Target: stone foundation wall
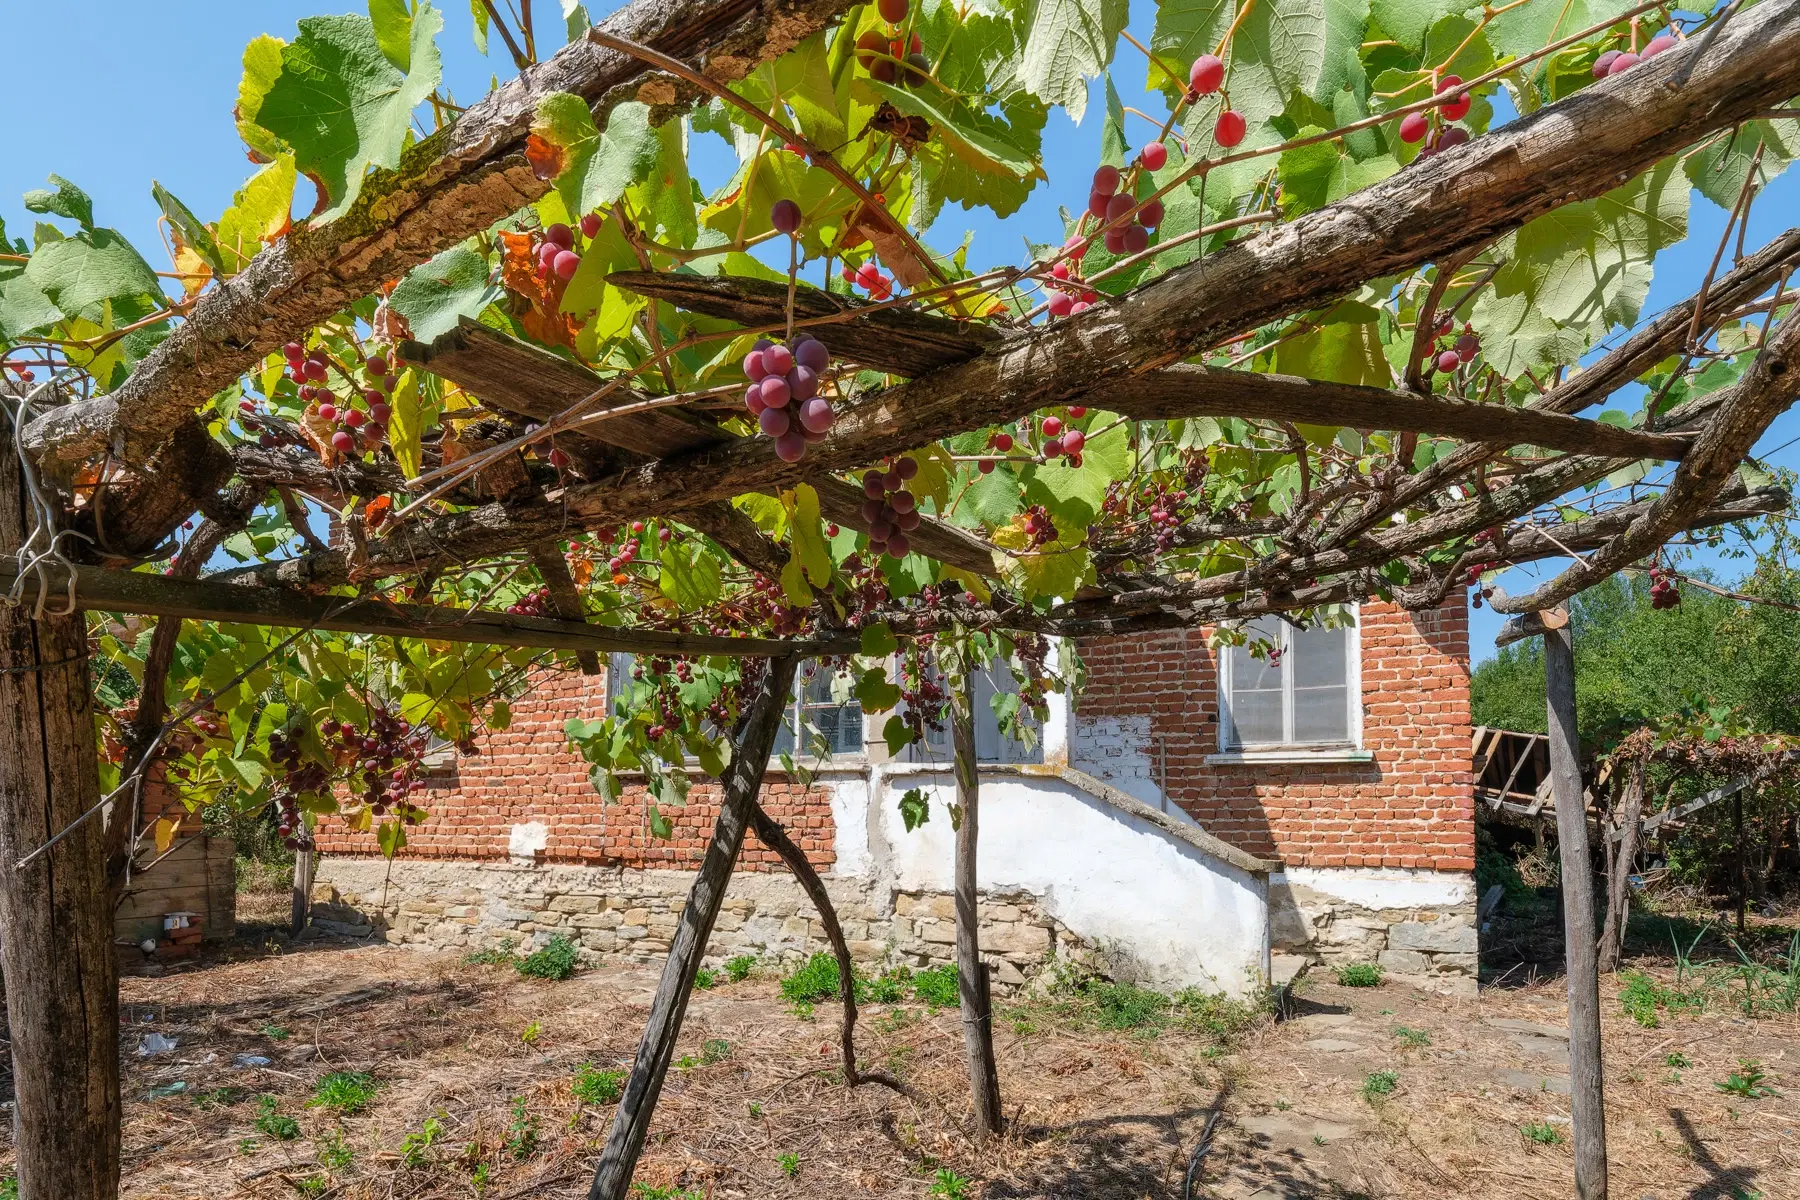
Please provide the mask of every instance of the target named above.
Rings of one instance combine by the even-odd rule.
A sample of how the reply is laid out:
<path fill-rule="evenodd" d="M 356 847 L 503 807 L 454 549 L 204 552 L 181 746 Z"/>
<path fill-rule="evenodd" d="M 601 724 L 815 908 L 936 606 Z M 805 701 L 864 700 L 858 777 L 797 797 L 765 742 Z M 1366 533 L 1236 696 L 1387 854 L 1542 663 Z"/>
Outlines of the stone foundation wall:
<path fill-rule="evenodd" d="M 494 948 L 530 950 L 561 932 L 577 943 L 585 964 L 655 961 L 666 955 L 693 876 L 686 871 L 447 861 L 396 861 L 391 872 L 381 859 L 323 856 L 316 871 L 312 921 L 323 932 L 380 938 L 388 943 L 463 952 Z M 899 891 L 861 880 L 826 877 L 826 882 L 854 957 L 871 965 L 930 966 L 954 961 L 954 904 L 947 893 Z M 709 966 L 744 953 L 779 961 L 797 960 L 829 947 L 810 901 L 790 876 L 762 873 L 735 873 L 706 952 Z M 994 982 L 1008 988 L 1023 984 L 1053 958 L 1084 959 L 1094 952 L 1045 911 L 1034 897 L 1022 892 L 988 895 L 980 906 L 980 936 L 985 958 L 995 966 Z"/>
<path fill-rule="evenodd" d="M 1330 966 L 1353 962 L 1378 962 L 1387 973 L 1442 990 L 1474 992 L 1478 973 L 1478 932 L 1473 875 L 1431 871 L 1375 870 L 1333 870 L 1290 868 L 1269 878 L 1272 950 Z"/>

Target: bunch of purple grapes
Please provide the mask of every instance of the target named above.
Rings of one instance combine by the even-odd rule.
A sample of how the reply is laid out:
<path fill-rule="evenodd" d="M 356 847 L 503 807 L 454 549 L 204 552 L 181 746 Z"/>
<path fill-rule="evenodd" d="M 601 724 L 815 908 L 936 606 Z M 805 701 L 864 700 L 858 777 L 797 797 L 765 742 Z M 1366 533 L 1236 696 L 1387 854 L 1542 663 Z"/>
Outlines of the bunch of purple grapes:
<path fill-rule="evenodd" d="M 1665 610 L 1681 605 L 1681 595 L 1678 584 L 1678 578 L 1673 572 L 1661 567 L 1652 567 L 1649 572 L 1652 581 L 1650 589 L 1651 607 L 1656 610 Z"/>
<path fill-rule="evenodd" d="M 824 440 L 836 416 L 829 400 L 819 394 L 820 378 L 831 362 L 831 355 L 822 342 L 803 333 L 791 347 L 760 338 L 744 359 L 743 368 L 751 381 L 745 395 L 746 408 L 757 418 L 761 433 L 775 440 L 776 453 L 784 462 L 798 462 L 804 457 L 806 444 Z"/>
<path fill-rule="evenodd" d="M 901 456 L 885 469 L 871 469 L 863 477 L 864 501 L 861 513 L 869 525 L 870 548 L 896 559 L 905 557 L 911 548 L 908 535 L 922 523 L 915 496 L 904 488 L 906 482 L 916 477 L 920 468 L 916 460 Z"/>
<path fill-rule="evenodd" d="M 552 616 L 548 588 L 539 588 L 507 607 L 506 612 L 511 615 L 526 615 L 536 617 Z"/>

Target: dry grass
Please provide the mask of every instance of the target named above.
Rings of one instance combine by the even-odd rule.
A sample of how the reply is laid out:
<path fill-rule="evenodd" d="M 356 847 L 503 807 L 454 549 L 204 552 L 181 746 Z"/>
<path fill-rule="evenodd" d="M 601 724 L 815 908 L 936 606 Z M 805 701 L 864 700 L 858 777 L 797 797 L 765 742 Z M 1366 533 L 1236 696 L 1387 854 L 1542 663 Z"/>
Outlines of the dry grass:
<path fill-rule="evenodd" d="M 794 1016 L 769 977 L 697 994 L 681 1049 L 692 1061 L 671 1075 L 638 1179 L 659 1196 L 776 1198 L 927 1197 L 940 1170 L 968 1180 L 968 1200 L 1180 1198 L 1188 1159 L 1214 1106 L 1224 1110 L 1195 1195 L 1503 1197 L 1568 1195 L 1569 1148 L 1527 1140 L 1523 1128 L 1566 1130 L 1567 1097 L 1539 1086 L 1562 1078 L 1558 982 L 1452 1000 L 1395 985 L 1350 989 L 1316 978 L 1301 987 L 1293 1021 L 1253 1028 L 1234 1049 L 1187 1031 L 1101 1030 L 1075 1006 L 1041 1003 L 1003 1011 L 996 1038 L 1013 1132 L 985 1148 L 970 1139 L 958 1020 L 916 1005 L 871 1007 L 858 1033 L 865 1061 L 900 1073 L 920 1099 L 836 1083 L 836 1014 L 825 1004 L 811 1023 Z M 580 1197 L 611 1108 L 583 1105 L 569 1090 L 580 1066 L 628 1067 L 656 979 L 650 968 L 606 968 L 558 984 L 519 978 L 512 970 L 384 947 L 315 942 L 287 954 L 242 950 L 243 959 L 125 983 L 128 1200 L 315 1196 L 337 1200 Z M 1800 1196 L 1800 1031 L 1792 1017 L 1745 1021 L 1728 1010 L 1667 1016 L 1652 1030 L 1628 1021 L 1604 983 L 1614 1194 L 1662 1197 Z M 373 1104 L 355 1116 L 307 1105 L 321 1079 L 335 1071 L 368 1072 L 380 1085 Z M 1779 1095 L 1749 1100 L 1715 1088 L 1745 1058 L 1760 1060 Z M 257 1128 L 262 1096 L 300 1128 L 288 1142 Z M 137 1057 L 138 1036 L 153 1029 L 180 1040 L 171 1055 Z M 1363 1097 L 1370 1072 L 1395 1074 L 1392 1095 Z M 429 1147 L 404 1148 L 431 1120 L 440 1132 Z M 235 1067 L 240 1054 L 269 1056 L 267 1067 Z"/>

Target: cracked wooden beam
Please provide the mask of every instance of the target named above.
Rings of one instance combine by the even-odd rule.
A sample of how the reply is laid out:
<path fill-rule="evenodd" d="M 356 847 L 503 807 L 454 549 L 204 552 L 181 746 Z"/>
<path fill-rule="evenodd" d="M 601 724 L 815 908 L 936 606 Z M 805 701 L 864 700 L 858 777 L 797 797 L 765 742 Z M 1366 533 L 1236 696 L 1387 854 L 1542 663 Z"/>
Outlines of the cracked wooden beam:
<path fill-rule="evenodd" d="M 23 444 L 49 470 L 109 451 L 129 462 L 143 462 L 200 406 L 279 347 L 443 250 L 542 197 L 551 185 L 534 174 L 523 150 L 540 99 L 555 92 L 572 92 L 590 103 L 601 129 L 615 104 L 634 98 L 653 104 L 656 121 L 668 120 L 700 97 L 696 89 L 652 70 L 636 58 L 580 38 L 484 97 L 447 126 L 408 149 L 398 170 L 372 172 L 349 213 L 324 227 L 303 225 L 258 253 L 245 270 L 204 294 L 188 318 L 113 393 L 46 412 L 27 427 Z M 635 0 L 601 23 L 610 33 L 681 58 L 720 82 L 733 82 L 830 24 L 848 5 L 847 0 Z"/>

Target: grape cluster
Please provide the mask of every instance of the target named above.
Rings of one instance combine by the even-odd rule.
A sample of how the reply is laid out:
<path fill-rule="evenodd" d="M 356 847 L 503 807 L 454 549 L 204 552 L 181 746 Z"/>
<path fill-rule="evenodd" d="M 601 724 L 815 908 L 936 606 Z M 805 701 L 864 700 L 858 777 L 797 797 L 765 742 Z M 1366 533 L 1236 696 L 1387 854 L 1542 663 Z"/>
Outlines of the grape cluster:
<path fill-rule="evenodd" d="M 877 0 L 876 8 L 880 16 L 892 28 L 889 35 L 873 28 L 861 34 L 856 43 L 858 64 L 874 79 L 882 83 L 916 87 L 925 83 L 930 75 L 930 63 L 924 54 L 922 41 L 916 32 L 901 38 L 910 12 L 910 0 Z"/>
<path fill-rule="evenodd" d="M 1086 434 L 1081 430 L 1066 426 L 1062 418 L 1052 415 L 1042 419 L 1040 426 L 1042 437 L 1039 450 L 1046 462 L 1062 456 L 1070 467 L 1081 467 L 1083 459 L 1082 455 L 1086 442 Z M 1067 410 L 1071 419 L 1079 419 L 1085 416 L 1087 411 L 1086 406 L 1072 406 Z"/>
<path fill-rule="evenodd" d="M 304 823 L 299 804 L 304 795 L 326 793 L 330 787 L 330 773 L 325 765 L 304 760 L 299 734 L 271 734 L 269 745 L 269 758 L 282 771 L 273 796 L 278 834 L 290 850 L 310 849 L 313 841 Z"/>
<path fill-rule="evenodd" d="M 885 301 L 892 297 L 894 280 L 883 274 L 874 259 L 864 260 L 860 266 L 854 267 L 846 263 L 842 269 L 841 276 L 847 284 L 864 288 L 875 301 Z"/>
<path fill-rule="evenodd" d="M 1041 505 L 1033 505 L 1024 509 L 1025 529 L 1030 538 L 1030 548 L 1034 549 L 1055 540 L 1058 535 L 1053 521 L 1045 507 Z"/>
<path fill-rule="evenodd" d="M 1058 261 L 1051 267 L 1051 281 L 1047 284 L 1048 292 L 1046 307 L 1052 317 L 1070 316 L 1085 311 L 1098 300 L 1098 294 L 1080 281 L 1078 256 L 1075 268 L 1065 261 Z"/>
<path fill-rule="evenodd" d="M 580 254 L 575 248 L 575 233 L 571 227 L 560 222 L 551 224 L 542 231 L 542 238 L 534 250 L 540 278 L 548 279 L 554 277 L 565 282 L 571 279 L 578 269 L 581 261 Z M 581 219 L 582 234 L 590 240 L 600 231 L 602 220 L 598 214 L 589 213 Z"/>
<path fill-rule="evenodd" d="M 1219 92 L 1224 82 L 1225 63 L 1213 54 L 1203 54 L 1197 58 L 1190 69 L 1188 97 L 1190 103 L 1197 101 L 1199 97 Z M 1226 106 L 1215 121 L 1214 140 L 1221 148 L 1229 149 L 1239 145 L 1247 131 L 1247 122 L 1241 114 L 1230 108 L 1227 95 Z"/>
<path fill-rule="evenodd" d="M 1467 569 L 1465 580 L 1465 586 L 1478 588 L 1477 594 L 1472 598 L 1472 607 L 1481 608 L 1485 600 L 1491 600 L 1495 589 L 1490 586 L 1480 586 L 1480 580 L 1483 569 L 1483 564 L 1474 564 Z"/>
<path fill-rule="evenodd" d="M 919 655 L 909 653 L 901 664 L 899 687 L 902 703 L 898 714 L 902 722 L 911 731 L 913 743 L 923 742 L 928 731 L 941 732 L 943 715 L 948 694 L 937 671 L 924 670 Z"/>
<path fill-rule="evenodd" d="M 1461 333 L 1453 339 L 1449 336 L 1454 330 L 1454 323 L 1447 317 L 1439 321 L 1436 331 L 1438 336 L 1437 351 L 1428 362 L 1440 372 L 1448 374 L 1473 361 L 1480 351 L 1479 337 L 1466 322 Z"/>
<path fill-rule="evenodd" d="M 1103 165 L 1094 172 L 1087 207 L 1088 214 L 1105 223 L 1124 222 L 1111 225 L 1104 234 L 1104 243 L 1109 253 L 1131 255 L 1143 252 L 1149 246 L 1149 230 L 1160 224 L 1165 213 L 1161 200 L 1149 200 L 1140 206 L 1132 193 L 1121 191 L 1122 176 L 1117 166 Z M 1154 147 L 1166 156 L 1166 150 L 1161 143 L 1153 143 Z"/>
<path fill-rule="evenodd" d="M 683 708 L 682 685 L 693 681 L 693 663 L 687 657 L 653 655 L 639 657 L 632 664 L 633 681 L 649 681 L 654 689 L 648 705 L 655 719 L 646 732 L 650 741 L 659 741 L 672 730 L 679 731 L 683 726 Z M 737 685 L 726 685 L 704 713 L 719 728 L 727 727 L 738 704 Z"/>
<path fill-rule="evenodd" d="M 831 355 L 822 342 L 802 333 L 790 347 L 760 338 L 744 359 L 743 368 L 751 381 L 745 395 L 746 408 L 757 418 L 760 431 L 775 440 L 776 454 L 785 462 L 796 462 L 804 457 L 806 444 L 823 440 L 836 417 L 830 401 L 819 393 L 821 375 L 830 365 Z"/>
<path fill-rule="evenodd" d="M 1665 568 L 1658 566 L 1650 569 L 1649 574 L 1652 581 L 1649 589 L 1652 608 L 1658 610 L 1673 608 L 1680 605 L 1681 599 L 1677 575 Z"/>
<path fill-rule="evenodd" d="M 917 476 L 920 466 L 914 458 L 885 459 L 886 469 L 872 468 L 862 478 L 865 499 L 862 506 L 862 515 L 869 524 L 868 534 L 871 549 L 897 559 L 904 558 L 910 550 L 909 533 L 917 529 L 922 521 L 915 496 L 904 487 L 906 483 Z"/>
<path fill-rule="evenodd" d="M 1471 133 L 1462 126 L 1449 123 L 1464 119 L 1473 103 L 1459 76 L 1449 74 L 1440 78 L 1435 89 L 1436 103 L 1430 113 L 1420 111 L 1408 113 L 1400 122 L 1399 135 L 1402 141 L 1411 144 L 1425 142 L 1417 160 L 1423 160 L 1467 142 Z"/>
<path fill-rule="evenodd" d="M 1678 38 L 1669 30 L 1655 36 L 1640 52 L 1612 50 L 1606 51 L 1597 57 L 1592 67 L 1592 78 L 1601 79 L 1624 72 L 1644 60 L 1680 45 Z"/>
<path fill-rule="evenodd" d="M 549 592 L 547 588 L 539 588 L 507 607 L 505 611 L 510 615 L 522 615 L 536 617 L 555 616 L 551 610 Z"/>
<path fill-rule="evenodd" d="M 348 381 L 349 389 L 342 399 L 326 385 L 333 364 L 322 345 L 308 352 L 297 342 L 288 342 L 284 348 L 291 378 L 297 383 L 299 399 L 313 407 L 319 418 L 339 426 L 331 435 L 331 446 L 340 453 L 371 453 L 386 440 L 388 423 L 392 418 L 391 396 L 399 381 L 384 355 L 370 356 L 363 365 L 364 381 L 360 383 L 339 366 L 339 374 Z"/>

